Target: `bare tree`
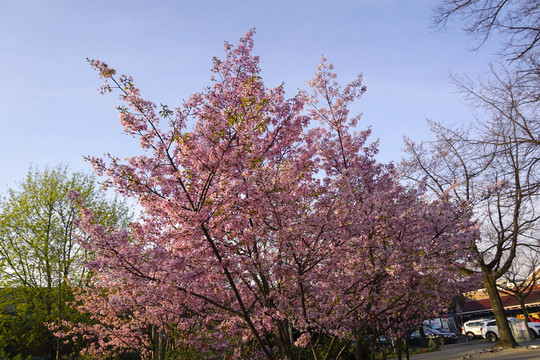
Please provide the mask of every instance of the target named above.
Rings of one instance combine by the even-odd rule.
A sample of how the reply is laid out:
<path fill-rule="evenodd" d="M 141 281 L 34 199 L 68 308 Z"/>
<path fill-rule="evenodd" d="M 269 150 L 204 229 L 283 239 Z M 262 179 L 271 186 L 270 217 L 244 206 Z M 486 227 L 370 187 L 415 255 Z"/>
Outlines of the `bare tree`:
<path fill-rule="evenodd" d="M 540 135 L 540 71 L 531 72 L 517 71 L 515 67 L 511 68 L 503 63 L 489 66 L 491 71 L 487 80 L 476 82 L 467 77 L 463 78 L 452 77 L 452 80 L 470 107 L 474 109 L 480 131 L 489 142 L 493 146 L 510 148 L 520 152 L 520 158 L 526 158 L 528 167 L 531 171 L 526 172 L 526 182 L 529 192 L 533 193 L 539 190 L 540 179 L 535 171 L 539 159 Z"/>
<path fill-rule="evenodd" d="M 436 26 L 444 28 L 450 19 L 457 18 L 464 23 L 463 30 L 478 41 L 477 48 L 481 46 L 490 36 L 497 36 L 502 42 L 502 52 L 507 59 L 514 60 L 524 58 L 531 55 L 536 56 L 540 42 L 540 2 L 536 0 L 441 0 L 435 11 L 433 19 Z"/>
<path fill-rule="evenodd" d="M 452 185 L 456 200 L 473 205 L 482 227 L 476 250 L 479 256 L 468 270 L 482 274 L 484 284 L 491 300 L 499 329 L 501 346 L 511 346 L 516 344 L 509 330 L 495 282 L 512 269 L 513 262 L 520 247 L 537 245 L 537 224 L 539 217 L 535 208 L 539 191 L 538 164 L 540 148 L 540 123 L 538 119 L 538 107 L 540 103 L 540 68 L 538 59 L 540 40 L 540 0 L 440 0 L 433 17 L 434 25 L 444 29 L 450 19 L 460 20 L 466 33 L 477 40 L 476 49 L 480 47 L 491 37 L 501 40 L 501 63 L 491 67 L 491 73 L 485 81 L 479 82 L 466 78 L 452 78 L 458 89 L 476 112 L 476 121 L 470 129 L 458 129 L 431 122 L 436 139 L 433 143 L 417 144 L 407 141 L 407 150 L 411 156 L 404 165 L 410 176 L 417 179 L 425 177 L 428 186 L 438 192 Z"/>
<path fill-rule="evenodd" d="M 520 252 L 508 271 L 503 275 L 504 283 L 499 283 L 498 286 L 502 292 L 511 296 L 518 300 L 526 321 L 529 322 L 530 318 L 528 311 L 525 305 L 525 301 L 535 287 L 538 279 L 537 271 L 540 264 L 540 253 L 535 249 L 527 249 Z"/>
<path fill-rule="evenodd" d="M 464 269 L 472 274 L 481 274 L 483 283 L 488 293 L 499 330 L 501 346 L 516 346 L 515 341 L 510 331 L 497 288 L 496 282 L 509 271 L 520 247 L 537 245 L 540 214 L 536 210 L 538 199 L 538 161 L 540 153 L 538 137 L 537 101 L 532 101 L 529 89 L 520 85 L 513 72 L 497 72 L 493 70 L 493 78 L 485 83 L 476 84 L 469 79 L 453 79 L 477 112 L 477 121 L 467 129 L 430 122 L 431 129 L 435 137 L 434 141 L 416 144 L 406 138 L 406 150 L 410 157 L 403 162 L 403 171 L 408 178 L 423 181 L 434 192 L 452 191 L 456 201 L 473 206 L 480 225 L 480 235 L 474 249 L 478 256 Z"/>

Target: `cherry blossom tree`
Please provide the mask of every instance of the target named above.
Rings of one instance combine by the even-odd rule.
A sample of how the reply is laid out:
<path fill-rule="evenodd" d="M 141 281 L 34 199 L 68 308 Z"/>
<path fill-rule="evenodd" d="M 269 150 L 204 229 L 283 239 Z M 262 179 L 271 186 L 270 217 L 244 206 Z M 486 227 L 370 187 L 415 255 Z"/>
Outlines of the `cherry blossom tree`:
<path fill-rule="evenodd" d="M 447 195 L 428 201 L 421 189 L 402 186 L 392 166 L 376 162 L 377 144 L 368 142 L 369 130 L 353 132 L 360 117 L 349 117 L 349 106 L 365 92 L 361 76 L 341 89 L 331 66 L 324 58 L 310 86 L 311 90 L 286 99 L 283 87 L 267 88 L 261 79 L 257 56 L 252 55 L 253 34 L 250 30 L 236 46 L 225 43 L 225 59 L 214 58 L 211 86 L 191 96 L 176 110 L 144 100 L 130 77 L 119 76 L 103 62 L 90 60 L 105 81 L 102 92 L 118 91 L 125 105 L 120 108 L 120 120 L 127 134 L 139 138 L 144 154 L 125 159 L 89 157 L 99 175 L 108 177 L 106 185 L 136 200 L 144 210 L 141 220 L 127 229 L 108 229 L 99 224 L 75 193 L 73 199 L 81 205 L 81 226 L 92 236 L 81 244 L 97 255 L 87 266 L 96 274 L 92 285 L 79 291 L 80 310 L 92 313 L 94 324 L 65 324 L 70 331 L 95 340 L 93 354 L 135 350 L 145 355 L 174 353 L 177 358 L 286 359 L 311 356 L 315 359 L 336 359 L 351 351 L 356 340 L 387 331 L 401 338 L 408 328 L 441 311 L 451 297 L 471 284 L 459 271 L 459 264 L 470 260 L 470 249 L 476 230 L 467 207 L 453 205 Z"/>

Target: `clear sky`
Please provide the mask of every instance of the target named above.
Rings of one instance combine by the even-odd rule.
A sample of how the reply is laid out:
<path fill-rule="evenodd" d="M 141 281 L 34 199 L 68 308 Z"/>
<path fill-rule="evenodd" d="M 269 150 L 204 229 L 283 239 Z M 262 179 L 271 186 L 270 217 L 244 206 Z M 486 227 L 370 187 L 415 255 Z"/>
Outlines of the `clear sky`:
<path fill-rule="evenodd" d="M 436 32 L 430 26 L 431 10 L 438 0 L 297 0 L 247 1 L 233 0 L 152 1 L 132 0 L 81 1 L 75 0 L 19 0 L 0 2 L 0 193 L 25 177 L 29 167 L 69 163 L 73 170 L 92 171 L 81 157 L 106 153 L 126 157 L 139 151 L 136 141 L 122 134 L 114 107 L 118 103 L 116 95 L 101 96 L 96 89 L 102 84 L 86 61 L 87 57 L 103 60 L 122 73 L 132 75 L 145 98 L 175 107 L 192 93 L 208 85 L 212 56 L 222 56 L 224 40 L 234 43 L 250 28 L 256 28 L 255 52 L 261 56 L 262 75 L 268 87 L 284 83 L 290 97 L 311 78 L 322 54 L 335 65 L 339 81 L 346 83 L 362 72 L 368 91 L 354 109 L 364 115 L 359 127 L 373 127 L 373 140 L 380 139 L 380 160 L 397 162 L 401 159 L 402 137 L 406 135 L 418 141 L 429 138 L 425 118 L 460 124 L 470 118 L 469 112 L 448 80 L 449 73 L 468 74 L 474 77 L 487 70 L 487 63 L 494 52 L 488 45 L 477 52 L 471 52 L 472 43 L 461 32 L 457 23 L 451 24 L 447 32 Z"/>

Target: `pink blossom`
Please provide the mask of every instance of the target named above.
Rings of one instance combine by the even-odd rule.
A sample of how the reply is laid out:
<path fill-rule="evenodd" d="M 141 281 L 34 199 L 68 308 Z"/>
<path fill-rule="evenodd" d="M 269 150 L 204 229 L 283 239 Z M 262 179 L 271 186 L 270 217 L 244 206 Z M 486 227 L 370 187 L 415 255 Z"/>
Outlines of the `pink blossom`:
<path fill-rule="evenodd" d="M 282 87 L 266 88 L 260 76 L 259 57 L 252 55 L 253 34 L 250 30 L 236 46 L 226 43 L 224 59 L 214 59 L 211 87 L 187 99 L 174 113 L 143 99 L 130 77 L 119 76 L 103 62 L 90 62 L 121 94 L 120 120 L 127 134 L 139 138 L 144 154 L 126 159 L 88 157 L 100 175 L 108 176 L 107 186 L 135 199 L 144 210 L 140 221 L 123 230 L 105 229 L 82 206 L 80 224 L 91 236 L 80 244 L 96 255 L 87 265 L 95 275 L 91 284 L 78 292 L 79 310 L 90 313 L 94 324 L 71 324 L 71 333 L 82 333 L 99 339 L 88 352 L 97 354 L 134 348 L 150 353 L 157 330 L 174 345 L 227 358 L 273 359 L 287 356 L 286 349 L 316 346 L 313 338 L 321 334 L 341 340 L 340 345 L 358 336 L 388 332 L 401 337 L 409 327 L 443 310 L 452 296 L 469 287 L 471 281 L 460 273 L 460 265 L 472 257 L 469 251 L 477 229 L 470 219 L 470 209 L 454 206 L 448 196 L 428 202 L 421 189 L 402 186 L 393 166 L 377 163 L 377 143 L 369 143 L 370 130 L 356 130 L 360 116 L 350 116 L 348 107 L 366 91 L 361 75 L 342 89 L 332 66 L 324 58 L 310 84 L 312 93 L 304 91 L 287 100 Z"/>

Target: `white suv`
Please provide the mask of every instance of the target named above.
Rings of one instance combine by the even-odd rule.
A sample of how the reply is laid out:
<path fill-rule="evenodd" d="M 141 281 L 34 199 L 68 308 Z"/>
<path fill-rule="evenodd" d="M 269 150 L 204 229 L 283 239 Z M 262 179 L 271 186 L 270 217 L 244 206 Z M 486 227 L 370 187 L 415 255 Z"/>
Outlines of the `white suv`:
<path fill-rule="evenodd" d="M 496 320 L 492 320 L 487 322 L 482 326 L 481 331 L 481 335 L 489 341 L 494 342 L 498 340 L 498 331 L 496 323 Z M 540 323 L 532 322 L 527 322 L 527 329 L 531 338 L 534 338 L 540 335 Z M 508 321 L 510 324 L 515 323 L 519 323 L 523 321 L 515 318 L 508 318 Z"/>
<path fill-rule="evenodd" d="M 528 322 L 527 325 L 529 329 L 529 333 L 530 333 L 532 338 L 539 337 L 540 335 L 540 322 Z M 531 331 L 531 329 L 534 333 L 534 337 L 533 335 Z"/>
<path fill-rule="evenodd" d="M 482 337 L 481 330 L 482 326 L 487 322 L 492 320 L 492 318 L 488 318 L 490 319 L 481 319 L 471 320 L 464 323 L 462 333 L 467 336 L 470 340 L 472 340 L 477 337 Z"/>

